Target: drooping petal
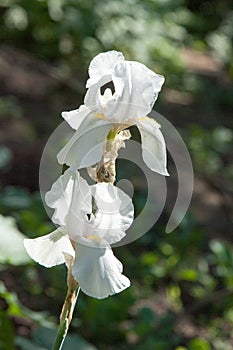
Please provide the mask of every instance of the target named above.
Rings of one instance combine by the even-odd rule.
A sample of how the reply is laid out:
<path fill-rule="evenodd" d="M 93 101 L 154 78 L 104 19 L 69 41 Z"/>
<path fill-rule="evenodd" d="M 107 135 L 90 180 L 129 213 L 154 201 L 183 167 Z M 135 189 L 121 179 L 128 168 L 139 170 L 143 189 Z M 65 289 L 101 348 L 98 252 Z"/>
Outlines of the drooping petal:
<path fill-rule="evenodd" d="M 33 260 L 46 267 L 50 267 L 64 263 L 65 261 L 64 253 L 74 257 L 75 252 L 69 239 L 67 235 L 66 235 L 60 230 L 58 229 L 47 235 L 33 239 L 24 239 L 24 245 L 28 253 Z"/>
<path fill-rule="evenodd" d="M 121 240 L 125 235 L 125 231 L 129 228 L 133 221 L 134 213 L 134 209 L 133 204 L 131 198 L 120 189 L 115 186 L 111 184 L 105 183 L 99 183 L 92 186 L 92 192 L 97 209 L 93 221 L 93 231 L 96 236 L 107 241 L 110 244 L 115 243 Z"/>
<path fill-rule="evenodd" d="M 122 53 L 112 50 L 114 51 L 110 51 L 98 54 L 91 62 L 89 66 L 89 75 L 90 77 L 87 81 L 86 87 L 88 88 L 92 85 L 97 83 L 101 77 L 106 76 L 107 76 L 105 83 L 111 80 L 111 74 L 116 64 L 120 62 L 124 61 L 124 57 Z"/>
<path fill-rule="evenodd" d="M 141 135 L 142 149 L 142 153 L 143 159 L 147 165 L 151 170 L 163 175 L 169 176 L 167 169 L 167 163 L 166 146 L 164 138 L 160 130 L 160 125 L 153 119 L 148 117 L 144 117 L 136 120 L 136 124 L 139 130 Z"/>
<path fill-rule="evenodd" d="M 94 114 L 87 116 L 73 136 L 57 155 L 58 161 L 61 164 L 65 164 L 72 167 L 74 169 L 78 169 L 90 166 L 97 163 L 101 158 L 103 151 L 104 142 L 106 137 L 112 126 L 108 121 Z"/>
<path fill-rule="evenodd" d="M 122 265 L 118 259 L 114 255 L 111 249 L 107 247 L 105 248 L 91 247 L 86 245 L 78 244 L 77 246 L 75 262 L 74 263 L 72 273 L 79 284 L 80 287 L 83 292 L 88 295 L 95 298 L 102 299 L 114 294 L 122 291 L 131 285 L 128 278 L 122 274 Z"/>
<path fill-rule="evenodd" d="M 69 111 L 66 111 L 62 112 L 62 116 L 67 123 L 74 129 L 77 130 L 83 121 L 88 115 L 92 113 L 92 111 L 88 109 L 85 105 L 81 105 L 78 109 Z"/>
<path fill-rule="evenodd" d="M 61 226 L 66 226 L 67 222 L 66 218 L 69 211 L 73 210 L 74 206 L 71 206 L 71 202 L 75 200 L 75 209 L 76 213 L 80 213 L 81 207 L 84 212 L 89 213 L 91 210 L 91 196 L 88 184 L 80 175 L 79 172 L 68 169 L 68 170 L 55 181 L 51 188 L 51 190 L 46 193 L 45 197 L 45 201 L 47 205 L 55 210 L 52 219 L 53 222 Z M 78 203 L 76 198 L 78 198 Z"/>

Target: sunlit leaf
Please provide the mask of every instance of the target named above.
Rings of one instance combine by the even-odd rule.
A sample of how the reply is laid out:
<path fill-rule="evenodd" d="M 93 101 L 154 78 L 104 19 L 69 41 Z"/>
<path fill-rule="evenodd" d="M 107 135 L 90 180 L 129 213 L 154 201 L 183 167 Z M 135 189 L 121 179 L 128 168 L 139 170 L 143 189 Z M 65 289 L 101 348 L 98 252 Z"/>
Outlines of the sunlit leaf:
<path fill-rule="evenodd" d="M 184 280 L 192 282 L 197 280 L 198 276 L 198 274 L 196 270 L 192 269 L 191 269 L 185 268 L 187 269 L 182 269 L 179 273 L 179 277 Z"/>
<path fill-rule="evenodd" d="M 189 343 L 189 345 L 188 349 L 191 350 L 211 350 L 211 347 L 208 341 L 202 338 L 196 338 L 192 340 Z"/>

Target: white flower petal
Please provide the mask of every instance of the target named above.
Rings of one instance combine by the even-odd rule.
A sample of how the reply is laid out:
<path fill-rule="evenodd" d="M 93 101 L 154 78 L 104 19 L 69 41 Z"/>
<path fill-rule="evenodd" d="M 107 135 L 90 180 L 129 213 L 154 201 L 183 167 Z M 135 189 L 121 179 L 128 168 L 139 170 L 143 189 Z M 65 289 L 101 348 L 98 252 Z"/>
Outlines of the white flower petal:
<path fill-rule="evenodd" d="M 111 76 L 109 75 L 105 75 L 101 77 L 100 77 L 97 83 L 94 84 L 88 89 L 84 98 L 84 102 L 86 106 L 87 106 L 89 110 L 95 111 L 99 113 L 103 113 L 104 112 L 104 108 L 102 108 L 102 104 L 103 96 L 101 96 L 101 93 L 100 88 L 105 84 L 110 81 L 111 81 Z"/>
<path fill-rule="evenodd" d="M 71 175 L 71 174 L 70 170 L 67 170 L 64 174 L 59 177 L 53 184 L 50 191 L 48 191 L 45 195 L 45 201 L 47 205 L 51 208 L 55 209 L 54 213 L 52 216 L 52 221 L 56 224 L 63 226 L 65 225 L 65 219 L 68 212 L 72 196 L 72 192 L 74 179 Z"/>
<path fill-rule="evenodd" d="M 114 112 L 120 120 L 134 119 L 136 118 L 143 117 L 149 113 L 152 109 L 153 105 L 164 82 L 164 77 L 155 73 L 142 64 L 137 62 L 126 61 L 115 66 L 113 76 L 113 81 L 115 88 L 115 101 L 118 105 L 118 110 Z M 114 103 L 113 101 L 109 101 L 109 105 Z"/>
<path fill-rule="evenodd" d="M 72 198 L 70 203 L 70 207 L 66 219 L 66 226 L 69 237 L 75 241 L 79 238 L 78 237 L 88 233 L 91 228 L 88 224 L 88 220 L 87 215 L 92 213 L 92 202 L 91 191 L 90 187 L 86 181 L 80 176 L 76 176 L 73 184 L 72 193 Z"/>
<path fill-rule="evenodd" d="M 45 197 L 45 201 L 47 205 L 55 210 L 52 219 L 53 222 L 61 226 L 65 226 L 67 222 L 66 218 L 69 211 L 73 209 L 75 203 L 75 212 L 77 213 L 81 211 L 81 207 L 84 212 L 89 213 L 91 210 L 91 195 L 89 187 L 86 181 L 80 176 L 79 172 L 68 169 L 68 170 L 55 181 L 50 191 L 46 193 Z M 73 202 L 73 205 L 70 204 Z"/>
<path fill-rule="evenodd" d="M 102 96 L 101 94 L 102 102 L 103 104 L 107 103 L 109 101 L 113 98 L 113 96 L 112 92 L 110 88 L 106 88 L 103 94 Z"/>
<path fill-rule="evenodd" d="M 133 221 L 134 213 L 134 209 L 133 204 L 131 198 L 120 189 L 115 186 L 111 184 L 103 183 L 99 183 L 92 186 L 92 192 L 97 209 L 93 223 L 94 234 L 98 237 L 103 238 L 110 244 L 115 243 L 121 240 L 125 235 L 125 231 L 129 228 Z"/>
<path fill-rule="evenodd" d="M 108 75 L 110 77 L 113 69 L 116 64 L 122 61 L 124 61 L 124 57 L 122 53 L 112 50 L 114 51 L 110 51 L 98 54 L 91 62 L 89 66 L 89 75 L 90 77 L 87 82 L 86 87 L 88 88 L 92 85 L 97 83 L 101 77 Z M 106 82 L 112 80 L 111 79 L 107 81 Z"/>
<path fill-rule="evenodd" d="M 169 176 L 167 169 L 167 163 L 166 146 L 165 141 L 162 134 L 160 130 L 160 126 L 154 119 L 147 117 L 136 120 L 136 124 L 139 130 L 141 135 L 142 149 L 142 153 L 143 159 L 147 165 L 151 170 L 163 175 Z"/>
<path fill-rule="evenodd" d="M 108 101 L 105 105 L 105 114 L 108 119 L 112 119 L 121 122 L 123 122 L 130 118 L 129 112 L 131 108 L 131 100 L 132 88 L 131 73 L 128 65 L 126 60 L 125 62 L 120 62 L 115 68 L 112 77 L 113 85 L 114 83 L 115 92 L 112 99 Z M 133 113 L 133 119 L 135 116 L 134 111 Z"/>
<path fill-rule="evenodd" d="M 79 109 L 68 111 L 66 111 L 62 112 L 62 116 L 67 123 L 74 129 L 77 130 L 83 121 L 92 111 L 89 110 L 85 105 L 81 105 L 79 108 Z"/>
<path fill-rule="evenodd" d="M 144 65 L 138 62 L 132 61 L 128 61 L 128 65 L 129 64 L 131 68 L 132 84 L 132 88 L 136 89 L 142 93 L 142 98 L 145 104 L 149 107 L 151 112 L 152 107 L 158 96 L 159 91 L 160 92 L 165 80 L 164 76 L 161 75 L 156 73 L 149 69 Z"/>
<path fill-rule="evenodd" d="M 102 299 L 114 294 L 122 291 L 131 285 L 128 278 L 122 274 L 122 265 L 112 252 L 111 248 L 100 248 L 87 246 L 78 244 L 77 246 L 75 262 L 74 263 L 72 273 L 79 284 L 80 287 L 83 292 L 88 295 L 95 298 Z"/>
<path fill-rule="evenodd" d="M 69 239 L 67 235 L 63 235 L 65 234 L 58 229 L 47 235 L 33 239 L 24 239 L 24 245 L 28 253 L 33 260 L 46 267 L 50 267 L 64 263 L 65 261 L 64 253 L 68 254 L 74 257 L 75 252 Z"/>
<path fill-rule="evenodd" d="M 101 158 L 103 151 L 104 142 L 108 133 L 113 125 L 106 120 L 102 119 L 94 114 L 92 114 L 85 118 L 85 119 L 73 136 L 57 155 L 58 162 L 61 164 L 65 164 L 72 167 L 74 169 L 78 169 L 90 166 L 97 163 Z"/>

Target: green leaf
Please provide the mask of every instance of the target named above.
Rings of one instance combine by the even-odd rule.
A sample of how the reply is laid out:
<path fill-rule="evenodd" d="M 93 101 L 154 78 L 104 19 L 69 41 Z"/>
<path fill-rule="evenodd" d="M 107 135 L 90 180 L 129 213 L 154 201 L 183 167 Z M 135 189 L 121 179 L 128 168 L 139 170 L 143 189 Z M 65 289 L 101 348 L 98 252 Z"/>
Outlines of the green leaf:
<path fill-rule="evenodd" d="M 179 271 L 179 277 L 184 280 L 192 282 L 197 281 L 198 277 L 198 274 L 196 270 L 187 268 L 185 268 Z"/>
<path fill-rule="evenodd" d="M 8 316 L 1 311 L 0 312 L 0 349 L 5 350 L 14 350 L 14 328 L 11 321 Z"/>
<path fill-rule="evenodd" d="M 3 283 L 3 282 L 0 281 L 0 299 L 5 301 L 4 302 L 7 304 L 7 309 L 8 310 L 4 311 L 7 315 L 8 316 L 19 316 L 23 317 L 24 315 L 23 308 L 18 299 L 18 298 L 16 294 L 8 291 Z M 0 328 L 1 330 L 1 326 Z M 0 348 L 1 350 L 1 346 Z"/>
<path fill-rule="evenodd" d="M 209 342 L 202 338 L 196 338 L 192 340 L 189 343 L 188 349 L 191 350 L 211 350 L 211 346 L 210 346 Z"/>
<path fill-rule="evenodd" d="M 0 263 L 6 263 L 14 265 L 20 265 L 28 263 L 30 259 L 23 245 L 23 241 L 26 237 L 20 232 L 16 226 L 15 221 L 12 217 L 5 217 L 1 215 L 0 216 Z"/>

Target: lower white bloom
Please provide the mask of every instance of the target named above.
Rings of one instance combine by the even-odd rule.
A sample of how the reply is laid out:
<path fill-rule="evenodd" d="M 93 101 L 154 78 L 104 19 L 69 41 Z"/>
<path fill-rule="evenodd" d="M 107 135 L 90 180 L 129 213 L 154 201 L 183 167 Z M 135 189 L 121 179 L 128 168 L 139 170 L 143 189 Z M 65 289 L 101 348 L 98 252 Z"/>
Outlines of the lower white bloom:
<path fill-rule="evenodd" d="M 36 261 L 42 265 L 49 267 L 66 262 L 67 255 L 73 257 L 73 261 L 72 274 L 79 284 L 82 291 L 90 296 L 101 299 L 113 294 L 117 293 L 130 286 L 130 280 L 122 274 L 123 266 L 113 254 L 110 244 L 118 242 L 125 236 L 125 232 L 132 223 L 134 211 L 131 199 L 122 191 L 113 185 L 105 183 L 101 183 L 91 186 L 80 176 L 78 172 L 67 170 L 53 185 L 51 190 L 46 194 L 46 201 L 49 206 L 55 209 L 52 219 L 56 223 L 62 226 L 50 234 L 34 239 L 27 239 L 23 242 L 29 255 Z M 63 213 L 59 219 L 58 213 Z"/>

